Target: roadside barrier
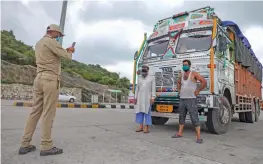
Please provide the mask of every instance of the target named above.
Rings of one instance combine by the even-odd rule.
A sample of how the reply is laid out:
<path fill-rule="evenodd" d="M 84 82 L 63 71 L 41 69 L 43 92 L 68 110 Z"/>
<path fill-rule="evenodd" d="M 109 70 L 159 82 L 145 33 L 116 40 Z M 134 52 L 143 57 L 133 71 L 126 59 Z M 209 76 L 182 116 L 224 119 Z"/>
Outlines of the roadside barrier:
<path fill-rule="evenodd" d="M 91 104 L 75 103 L 58 103 L 57 106 L 57 108 L 112 108 L 129 109 L 134 109 L 134 105 L 120 104 Z M 32 102 L 14 102 L 13 106 L 26 107 L 32 107 Z"/>

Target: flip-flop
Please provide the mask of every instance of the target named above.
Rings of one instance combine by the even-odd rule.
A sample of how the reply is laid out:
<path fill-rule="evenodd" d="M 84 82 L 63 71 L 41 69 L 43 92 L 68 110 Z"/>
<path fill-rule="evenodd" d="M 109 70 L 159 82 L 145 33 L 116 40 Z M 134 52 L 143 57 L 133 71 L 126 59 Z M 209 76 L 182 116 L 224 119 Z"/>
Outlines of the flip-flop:
<path fill-rule="evenodd" d="M 148 130 L 143 132 L 146 134 L 151 132 L 148 131 Z"/>
<path fill-rule="evenodd" d="M 176 134 L 171 137 L 173 138 L 181 138 L 183 136 Z"/>
<path fill-rule="evenodd" d="M 198 139 L 197 138 L 196 143 L 201 144 L 203 143 L 203 139 Z"/>
<path fill-rule="evenodd" d="M 142 129 L 138 129 L 134 132 L 142 132 L 144 130 Z"/>

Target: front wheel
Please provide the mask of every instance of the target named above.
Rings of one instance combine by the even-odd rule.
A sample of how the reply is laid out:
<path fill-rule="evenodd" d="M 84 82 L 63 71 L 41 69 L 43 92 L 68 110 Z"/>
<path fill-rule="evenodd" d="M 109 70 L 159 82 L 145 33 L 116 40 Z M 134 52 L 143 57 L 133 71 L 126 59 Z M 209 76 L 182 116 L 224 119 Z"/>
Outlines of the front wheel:
<path fill-rule="evenodd" d="M 231 111 L 231 107 L 229 102 L 227 98 L 225 97 L 221 97 L 219 103 L 219 109 L 209 109 L 207 117 L 207 120 L 206 125 L 210 133 L 219 134 L 223 134 L 227 132 L 231 122 L 231 118 L 232 116 Z"/>
<path fill-rule="evenodd" d="M 158 117 L 152 116 L 152 124 L 155 125 L 163 125 L 170 119 L 168 118 L 162 117 Z"/>
<path fill-rule="evenodd" d="M 74 102 L 74 99 L 72 98 L 68 101 L 72 103 Z"/>

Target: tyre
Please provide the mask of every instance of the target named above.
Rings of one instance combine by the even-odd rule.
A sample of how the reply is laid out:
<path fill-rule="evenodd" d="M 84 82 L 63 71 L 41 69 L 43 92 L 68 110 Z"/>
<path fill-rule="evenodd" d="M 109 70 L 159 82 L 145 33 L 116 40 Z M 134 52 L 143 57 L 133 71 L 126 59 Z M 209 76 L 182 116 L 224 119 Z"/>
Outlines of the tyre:
<path fill-rule="evenodd" d="M 239 118 L 240 122 L 246 122 L 246 117 L 244 112 L 240 113 L 239 114 Z"/>
<path fill-rule="evenodd" d="M 73 103 L 74 101 L 74 99 L 72 98 L 70 98 L 69 102 Z"/>
<path fill-rule="evenodd" d="M 162 117 L 158 117 L 152 116 L 152 124 L 155 125 L 163 125 L 170 119 L 168 118 Z"/>
<path fill-rule="evenodd" d="M 255 118 L 256 114 L 255 115 L 256 111 L 255 113 L 256 109 L 256 107 L 255 102 L 252 102 L 252 111 L 246 112 L 245 111 L 246 121 L 248 123 L 254 123 L 255 122 Z"/>
<path fill-rule="evenodd" d="M 227 132 L 231 123 L 231 118 L 232 114 L 231 113 L 231 106 L 227 98 L 226 97 L 222 97 L 219 101 L 219 108 L 217 109 L 209 109 L 207 117 L 206 127 L 207 126 L 209 132 L 215 134 L 223 134 Z"/>

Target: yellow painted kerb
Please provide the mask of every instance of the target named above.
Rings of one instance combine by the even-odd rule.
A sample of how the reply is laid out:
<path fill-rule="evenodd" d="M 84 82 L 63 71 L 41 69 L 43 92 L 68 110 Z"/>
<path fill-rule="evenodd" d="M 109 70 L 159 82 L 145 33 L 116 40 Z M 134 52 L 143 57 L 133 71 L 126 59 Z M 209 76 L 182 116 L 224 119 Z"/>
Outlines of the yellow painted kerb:
<path fill-rule="evenodd" d="M 98 104 L 92 104 L 92 108 L 98 108 Z"/>
<path fill-rule="evenodd" d="M 71 104 L 68 104 L 69 109 L 70 108 L 74 108 L 75 107 L 74 104 L 70 103 Z"/>
<path fill-rule="evenodd" d="M 85 104 L 81 104 L 80 107 L 83 108 L 87 108 L 87 105 Z"/>

